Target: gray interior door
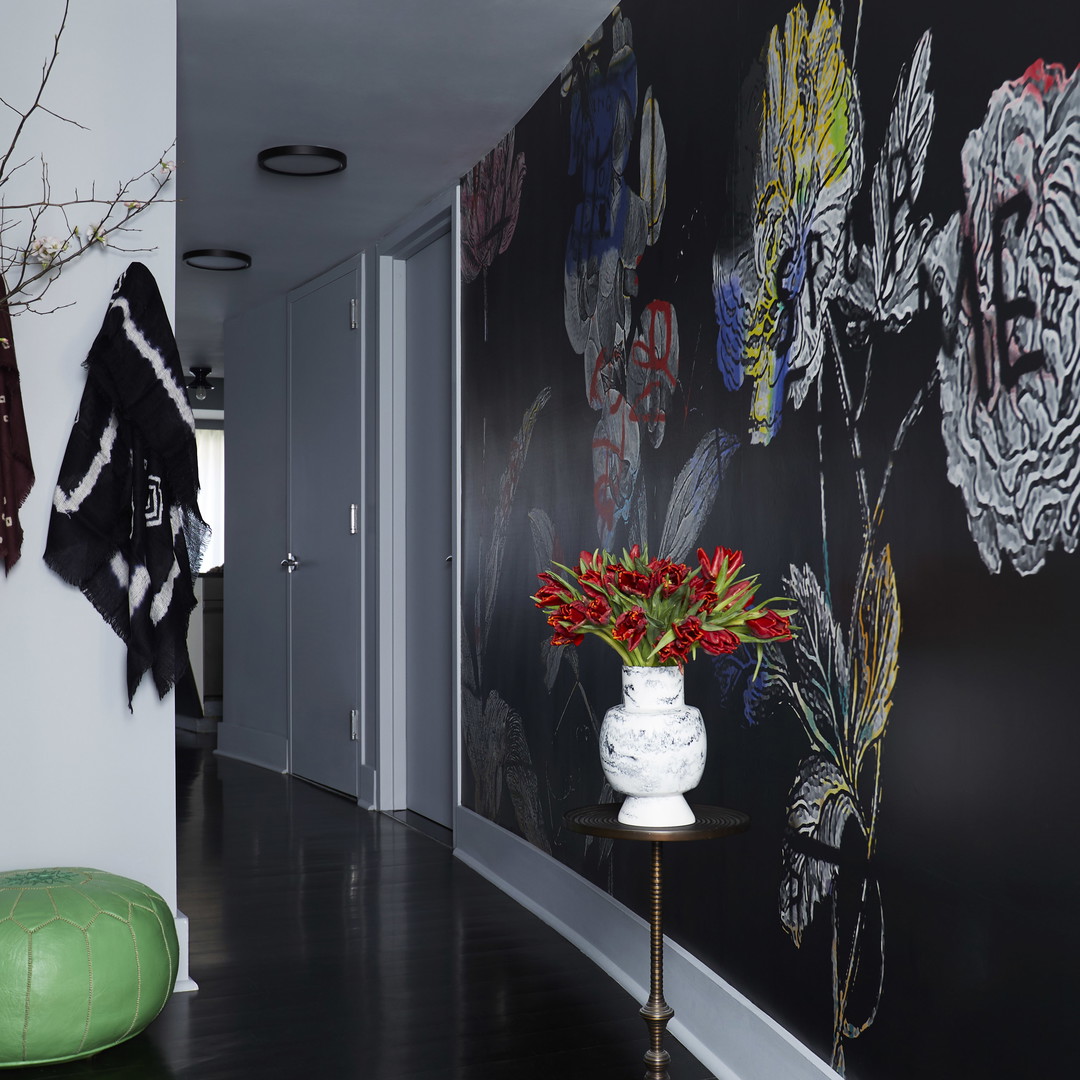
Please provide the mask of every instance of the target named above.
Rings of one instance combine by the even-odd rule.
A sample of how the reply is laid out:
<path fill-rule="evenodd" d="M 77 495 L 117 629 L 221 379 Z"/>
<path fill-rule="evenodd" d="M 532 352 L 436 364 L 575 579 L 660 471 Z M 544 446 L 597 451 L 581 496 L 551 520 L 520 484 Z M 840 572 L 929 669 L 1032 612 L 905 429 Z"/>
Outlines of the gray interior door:
<path fill-rule="evenodd" d="M 289 550 L 298 563 L 289 577 L 290 725 L 291 772 L 354 797 L 357 793 L 357 746 L 353 736 L 352 711 L 359 708 L 359 537 L 351 533 L 350 505 L 360 502 L 360 332 L 351 328 L 352 302 L 359 297 L 359 273 L 354 270 L 290 301 L 289 416 Z"/>
<path fill-rule="evenodd" d="M 406 579 L 406 807 L 451 829 L 453 816 L 452 603 L 453 568 L 448 559 L 452 551 L 452 394 L 451 237 L 447 233 L 406 260 L 406 528 L 407 566 L 417 569 Z"/>

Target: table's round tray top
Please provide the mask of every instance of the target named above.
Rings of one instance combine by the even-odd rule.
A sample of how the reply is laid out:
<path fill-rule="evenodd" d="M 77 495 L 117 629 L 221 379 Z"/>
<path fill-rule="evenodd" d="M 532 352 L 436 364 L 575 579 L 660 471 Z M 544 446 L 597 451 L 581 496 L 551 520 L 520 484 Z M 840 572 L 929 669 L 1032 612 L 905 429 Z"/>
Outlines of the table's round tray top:
<path fill-rule="evenodd" d="M 696 820 L 690 825 L 653 828 L 623 824 L 618 821 L 619 803 L 607 803 L 583 807 L 566 812 L 563 819 L 565 826 L 572 831 L 605 838 L 662 841 L 684 841 L 721 838 L 746 831 L 750 823 L 749 815 L 741 811 L 715 806 L 691 804 Z"/>

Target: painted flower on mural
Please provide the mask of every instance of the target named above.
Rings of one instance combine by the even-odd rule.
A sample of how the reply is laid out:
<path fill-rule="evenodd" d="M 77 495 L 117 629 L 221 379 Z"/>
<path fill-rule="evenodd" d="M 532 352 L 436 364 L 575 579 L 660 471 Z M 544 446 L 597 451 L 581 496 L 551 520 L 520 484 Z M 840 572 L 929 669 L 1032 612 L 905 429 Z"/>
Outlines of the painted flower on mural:
<path fill-rule="evenodd" d="M 756 289 L 751 253 L 747 250 L 736 256 L 724 256 L 718 253 L 714 256 L 713 271 L 713 288 L 715 315 L 718 327 L 717 348 L 717 360 L 726 390 L 735 391 L 742 385 L 744 374 L 743 364 L 748 312 L 747 289 Z"/>
<path fill-rule="evenodd" d="M 506 465 L 498 486 L 498 501 L 495 508 L 490 532 L 481 552 L 479 580 L 475 603 L 475 623 L 473 628 L 478 682 L 483 680 L 483 658 L 487 650 L 488 635 L 494 622 L 495 603 L 500 583 L 507 536 L 517 490 L 528 454 L 534 429 L 541 413 L 551 399 L 551 387 L 543 387 L 523 416 L 521 426 L 511 445 Z"/>
<path fill-rule="evenodd" d="M 631 406 L 617 389 L 609 389 L 605 396 L 605 407 L 594 433 L 592 443 L 592 455 L 594 486 L 593 493 L 597 519 L 597 531 L 602 543 L 607 545 L 612 543 L 618 522 L 628 520 L 641 461 L 640 450 L 640 430 L 637 417 Z"/>
<path fill-rule="evenodd" d="M 648 245 L 654 245 L 659 239 L 667 201 L 667 150 L 666 137 L 658 103 L 650 86 L 646 91 L 642 112 L 641 133 L 639 148 L 639 172 L 642 198 L 644 206 Z"/>
<path fill-rule="evenodd" d="M 781 922 L 798 947 L 819 903 L 831 898 L 834 906 L 834 1067 L 843 1067 L 843 1039 L 856 1037 L 872 1022 L 880 995 L 881 965 L 861 955 L 865 927 L 878 926 L 880 947 L 880 894 L 868 873 L 841 868 L 868 864 L 873 854 L 879 795 L 877 757 L 886 728 L 898 666 L 900 611 L 889 547 L 863 562 L 848 642 L 834 617 L 828 600 L 811 568 L 792 567 L 786 583 L 800 612 L 801 630 L 794 643 L 795 673 L 779 676 L 801 718 L 813 751 L 801 763 L 790 793 L 779 902 Z M 837 909 L 842 874 L 855 872 L 858 879 L 844 893 L 854 897 L 853 908 Z M 876 756 L 866 784 L 861 783 L 870 752 Z M 865 986 L 868 972 L 877 973 L 877 985 Z M 854 1017 L 853 1002 L 862 1005 L 862 1016 Z"/>
<path fill-rule="evenodd" d="M 564 323 L 572 348 L 583 357 L 586 398 L 591 407 L 602 413 L 593 437 L 594 498 L 599 539 L 605 548 L 612 543 L 618 523 L 644 518 L 643 494 L 636 492 L 643 427 L 654 448 L 662 442 L 672 395 L 677 385 L 679 351 L 677 318 L 672 304 L 657 299 L 646 305 L 634 327 L 634 301 L 639 292 L 638 268 L 647 247 L 659 241 L 667 200 L 667 144 L 659 106 L 651 86 L 645 91 L 637 140 L 639 192 L 632 189 L 626 178 L 638 123 L 637 65 L 630 21 L 616 8 L 610 23 L 610 56 L 603 26 L 587 43 L 563 73 L 562 93 L 570 102 L 569 174 L 580 177 L 582 199 L 575 207 L 567 240 L 564 273 Z"/>
<path fill-rule="evenodd" d="M 862 177 L 861 113 L 855 81 L 841 47 L 839 25 L 828 2 L 820 2 L 812 24 L 801 4 L 789 12 L 782 30 L 775 26 L 766 49 L 767 68 L 760 142 L 756 164 L 752 262 L 739 268 L 738 280 L 733 280 L 734 266 L 718 263 L 714 284 L 726 358 L 740 338 L 743 367 L 754 383 L 751 413 L 751 442 L 768 443 L 779 429 L 785 395 L 800 407 L 810 384 L 818 377 L 824 353 L 826 305 L 843 283 L 838 264 L 849 207 Z M 748 306 L 741 325 L 727 310 L 742 301 Z"/>
<path fill-rule="evenodd" d="M 474 809 L 496 821 L 505 795 L 509 797 L 516 825 L 524 837 L 542 850 L 550 852 L 549 827 L 542 813 L 537 778 L 521 716 L 495 688 L 483 693 L 489 681 L 484 666 L 490 633 L 495 621 L 495 610 L 512 510 L 537 420 L 550 399 L 550 388 L 543 388 L 523 416 L 521 426 L 511 444 L 506 465 L 498 485 L 498 499 L 485 542 L 481 546 L 472 627 L 463 624 L 461 638 L 461 702 L 463 743 L 472 773 Z"/>
<path fill-rule="evenodd" d="M 1080 540 L 1080 438 L 1080 396 L 1074 390 L 1080 374 L 1080 74 L 1038 60 L 1022 76 L 993 92 L 983 125 L 970 134 L 961 153 L 966 201 L 960 220 L 960 292 L 955 335 L 949 335 L 937 361 L 941 378 L 942 430 L 948 454 L 948 477 L 963 493 L 971 533 L 988 568 L 997 573 L 1005 556 L 1022 575 L 1037 572 L 1056 545 L 1075 552 Z"/>
<path fill-rule="evenodd" d="M 673 304 L 661 301 L 652 301 L 642 313 L 637 332 L 630 349 L 627 370 L 627 398 L 639 423 L 645 425 L 654 448 L 659 446 L 663 439 L 668 410 L 677 385 L 679 366 L 679 345 L 678 322 Z"/>
<path fill-rule="evenodd" d="M 653 558 L 637 545 L 617 557 L 606 551 L 582 552 L 576 568 L 554 564 L 562 574 L 547 570 L 538 575 L 542 585 L 532 598 L 537 607 L 547 612 L 554 645 L 580 644 L 586 634 L 596 635 L 616 651 L 626 666 L 682 666 L 700 650 L 713 656 L 732 653 L 744 643 L 756 647 L 759 657 L 766 642 L 792 641 L 791 609 L 772 609 L 778 598 L 756 602 L 757 575 L 744 576 L 743 552 L 716 547 L 711 555 L 699 547 L 697 553 L 699 565 L 693 568 L 666 558 Z"/>
<path fill-rule="evenodd" d="M 519 214 L 522 190 L 526 172 L 524 152 L 514 154 L 515 130 L 511 130 L 492 151 L 466 174 L 461 184 L 461 260 L 463 280 L 468 283 L 484 274 L 484 296 L 485 340 L 487 328 L 487 296 L 486 273 L 496 257 L 507 250 L 515 232 Z"/>
<path fill-rule="evenodd" d="M 524 152 L 515 154 L 515 130 L 511 130 L 492 151 L 464 176 L 461 189 L 462 236 L 462 276 L 466 282 L 471 282 L 493 263 L 496 256 L 506 251 L 514 235 L 519 214 L 521 195 L 526 170 Z"/>
<path fill-rule="evenodd" d="M 593 354 L 601 365 L 613 361 L 616 325 L 626 334 L 629 325 L 631 288 L 636 290 L 636 267 L 646 247 L 648 233 L 644 201 L 629 187 L 625 175 L 633 139 L 638 107 L 637 66 L 629 20 L 616 12 L 611 25 L 611 55 L 604 66 L 601 56 L 602 36 L 593 37 L 571 65 L 563 85 L 563 94 L 570 98 L 570 148 L 568 172 L 580 178 L 582 200 L 575 206 L 567 242 L 564 278 L 564 313 L 566 330 L 574 351 L 584 355 L 591 338 Z M 587 387 L 593 380 L 593 370 L 586 370 Z"/>
<path fill-rule="evenodd" d="M 616 9 L 611 26 L 611 54 L 605 65 L 601 56 L 605 36 L 598 31 L 564 73 L 562 93 L 570 99 L 570 140 L 569 173 L 580 178 L 582 200 L 575 206 L 567 243 L 564 276 L 564 321 L 571 346 L 583 357 L 587 397 L 592 408 L 602 409 L 608 388 L 625 388 L 626 349 L 632 334 L 632 302 L 638 291 L 637 269 L 647 247 L 659 240 L 667 199 L 667 147 L 659 104 L 649 86 L 642 102 L 638 150 L 640 193 L 632 189 L 626 178 L 638 120 L 637 60 L 633 50 L 631 22 Z"/>
<path fill-rule="evenodd" d="M 932 36 L 929 30 L 920 38 L 911 60 L 902 71 L 895 90 L 888 129 L 874 169 L 871 192 L 874 244 L 861 260 L 868 275 L 867 288 L 872 299 L 869 306 L 877 322 L 891 332 L 904 328 L 918 310 L 924 254 L 933 227 L 929 217 L 920 221 L 914 217 L 914 206 L 922 187 L 935 117 L 934 95 L 928 89 Z"/>
<path fill-rule="evenodd" d="M 701 532 L 714 506 L 722 480 L 740 445 L 736 437 L 719 427 L 704 434 L 676 477 L 672 487 L 658 550 L 660 556 L 678 562 L 685 561 L 697 545 Z"/>

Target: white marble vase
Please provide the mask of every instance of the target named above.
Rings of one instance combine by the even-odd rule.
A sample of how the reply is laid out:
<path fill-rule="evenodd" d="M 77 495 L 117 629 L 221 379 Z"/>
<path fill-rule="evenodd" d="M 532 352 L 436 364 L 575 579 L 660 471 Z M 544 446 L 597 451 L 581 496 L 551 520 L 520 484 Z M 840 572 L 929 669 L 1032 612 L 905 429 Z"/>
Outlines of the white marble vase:
<path fill-rule="evenodd" d="M 621 823 L 649 827 L 664 827 L 692 824 L 696 817 L 682 794 L 696 787 L 702 777 L 706 756 L 706 733 L 699 709 L 683 704 L 683 672 L 677 667 L 622 667 L 623 702 L 607 710 L 600 731 L 600 757 L 605 776 L 615 790 L 626 795 L 618 816 Z"/>

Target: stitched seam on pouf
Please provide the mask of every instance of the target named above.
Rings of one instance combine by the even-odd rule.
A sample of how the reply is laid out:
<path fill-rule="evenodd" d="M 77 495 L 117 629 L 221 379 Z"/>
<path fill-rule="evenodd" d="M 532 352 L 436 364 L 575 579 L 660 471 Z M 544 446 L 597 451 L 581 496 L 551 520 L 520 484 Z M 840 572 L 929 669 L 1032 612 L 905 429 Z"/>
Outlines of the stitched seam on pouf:
<path fill-rule="evenodd" d="M 93 896 L 87 894 L 72 886 L 72 892 L 86 900 L 95 910 L 98 913 L 102 913 L 104 910 L 99 903 L 95 900 Z"/>
<path fill-rule="evenodd" d="M 28 1029 L 30 1013 L 31 989 L 33 966 L 33 933 L 28 931 L 27 952 L 27 984 L 24 1015 L 24 1023 L 22 1037 L 22 1059 L 27 1061 L 27 1049 Z"/>
<path fill-rule="evenodd" d="M 84 939 L 86 944 L 87 954 L 88 982 L 87 1013 L 83 1036 L 79 1045 L 79 1052 L 84 1048 L 90 1030 L 93 1007 L 94 986 L 92 950 L 89 929 L 83 929 Z"/>
<path fill-rule="evenodd" d="M 137 939 L 133 925 L 129 921 L 127 925 L 132 939 L 135 958 L 137 982 L 137 989 L 134 1015 L 127 1031 L 124 1037 L 126 1038 L 135 1027 L 139 1017 L 141 1001 L 141 962 L 139 952 Z M 130 906 L 129 908 L 129 918 L 130 916 Z"/>

